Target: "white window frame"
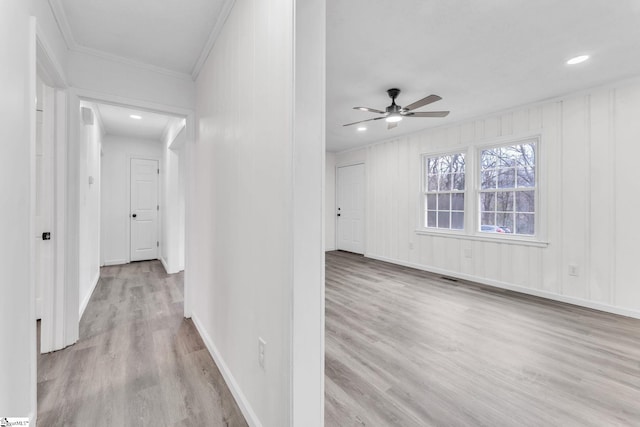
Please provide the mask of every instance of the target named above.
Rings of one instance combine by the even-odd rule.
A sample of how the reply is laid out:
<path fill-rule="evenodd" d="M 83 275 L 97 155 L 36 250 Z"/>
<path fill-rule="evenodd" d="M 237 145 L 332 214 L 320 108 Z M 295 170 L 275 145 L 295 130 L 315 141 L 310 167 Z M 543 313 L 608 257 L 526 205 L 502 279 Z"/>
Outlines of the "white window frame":
<path fill-rule="evenodd" d="M 420 188 L 419 200 L 418 205 L 419 209 L 418 216 L 418 231 L 427 233 L 460 235 L 466 233 L 469 225 L 468 217 L 469 213 L 468 207 L 469 197 L 469 192 L 470 184 L 468 180 L 468 175 L 469 149 L 465 147 L 461 149 L 430 153 L 422 153 L 420 156 L 421 167 Z M 428 172 L 426 169 L 426 159 L 461 154 L 463 154 L 465 163 L 465 189 L 462 191 L 450 191 L 450 193 L 459 193 L 464 195 L 464 208 L 463 212 L 464 218 L 463 224 L 463 229 L 440 228 L 432 227 L 427 227 L 425 219 L 425 210 L 428 185 L 427 178 Z"/>
<path fill-rule="evenodd" d="M 539 213 L 540 209 L 539 204 L 540 200 L 539 191 L 539 160 L 540 136 L 532 136 L 532 137 L 512 139 L 483 145 L 476 148 L 476 156 L 474 163 L 475 168 L 474 177 L 476 184 L 474 187 L 474 200 L 476 204 L 474 229 L 478 235 L 489 236 L 492 238 L 510 238 L 532 240 L 537 240 L 540 233 L 539 228 Z M 535 143 L 535 158 L 534 171 L 535 179 L 534 188 L 529 187 L 517 188 L 518 187 L 503 189 L 503 190 L 516 192 L 523 191 L 534 191 L 535 208 L 534 213 L 534 234 L 530 235 L 519 234 L 515 234 L 515 222 L 513 225 L 514 230 L 510 233 L 495 233 L 498 235 L 481 231 L 481 217 L 482 213 L 480 203 L 480 194 L 490 192 L 481 188 L 482 158 L 482 151 L 490 149 L 495 149 L 523 144 L 527 143 Z M 493 191 L 497 192 L 501 190 L 497 188 Z"/>
<path fill-rule="evenodd" d="M 547 181 L 541 178 L 546 172 L 543 142 L 543 135 L 539 133 L 527 133 L 523 134 L 488 139 L 478 142 L 472 142 L 465 146 L 461 146 L 454 150 L 421 152 L 419 158 L 420 164 L 420 175 L 415 234 L 424 235 L 438 235 L 454 238 L 477 241 L 488 241 L 519 245 L 542 247 L 549 246 L 546 240 L 546 204 L 544 199 L 546 192 L 543 184 Z M 481 156 L 482 151 L 488 149 L 515 145 L 529 141 L 535 142 L 536 148 L 535 171 L 535 217 L 534 221 L 535 235 L 516 235 L 512 233 L 489 233 L 480 231 L 481 215 L 480 216 Z M 426 158 L 443 156 L 453 154 L 465 154 L 465 193 L 464 230 L 427 228 L 424 223 L 426 192 Z"/>

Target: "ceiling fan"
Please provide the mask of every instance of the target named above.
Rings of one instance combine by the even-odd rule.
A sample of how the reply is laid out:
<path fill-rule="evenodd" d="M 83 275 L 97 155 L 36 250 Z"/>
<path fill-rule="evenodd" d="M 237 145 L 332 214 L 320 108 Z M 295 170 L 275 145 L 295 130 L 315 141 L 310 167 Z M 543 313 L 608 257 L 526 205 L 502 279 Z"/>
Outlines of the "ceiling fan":
<path fill-rule="evenodd" d="M 405 107 L 401 107 L 394 102 L 401 89 L 393 88 L 386 90 L 393 103 L 383 111 L 377 109 L 365 107 L 354 107 L 354 109 L 381 114 L 382 116 L 346 124 L 342 126 L 349 126 L 365 122 L 384 119 L 388 124 L 388 129 L 395 128 L 404 117 L 446 117 L 450 111 L 413 112 L 413 110 L 443 99 L 440 96 L 432 94 L 413 103 Z"/>

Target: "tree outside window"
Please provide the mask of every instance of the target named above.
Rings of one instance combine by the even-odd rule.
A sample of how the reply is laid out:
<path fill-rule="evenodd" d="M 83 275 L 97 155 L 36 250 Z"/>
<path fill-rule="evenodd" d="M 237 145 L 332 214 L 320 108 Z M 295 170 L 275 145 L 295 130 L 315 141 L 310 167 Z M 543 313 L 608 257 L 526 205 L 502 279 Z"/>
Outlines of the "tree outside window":
<path fill-rule="evenodd" d="M 535 235 L 536 193 L 536 141 L 527 141 L 518 144 L 496 147 L 482 150 L 480 158 L 480 192 L 479 196 L 480 212 L 480 230 L 484 232 L 512 233 L 518 235 Z"/>
<path fill-rule="evenodd" d="M 423 227 L 430 228 L 460 230 L 464 229 L 465 187 L 465 157 L 462 153 L 432 157 L 424 157 L 424 178 L 423 182 L 424 210 Z"/>

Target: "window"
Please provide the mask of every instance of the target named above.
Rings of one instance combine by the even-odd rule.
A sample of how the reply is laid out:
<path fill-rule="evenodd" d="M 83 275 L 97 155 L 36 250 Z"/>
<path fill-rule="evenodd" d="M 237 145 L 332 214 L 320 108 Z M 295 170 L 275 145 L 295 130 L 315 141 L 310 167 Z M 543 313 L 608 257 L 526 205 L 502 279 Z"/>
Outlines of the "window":
<path fill-rule="evenodd" d="M 535 235 L 536 179 L 536 140 L 528 140 L 521 143 L 505 146 L 496 147 L 482 150 L 480 154 L 480 192 L 479 196 L 480 218 L 480 231 L 490 233 L 512 233 L 518 235 Z"/>
<path fill-rule="evenodd" d="M 465 189 L 465 156 L 461 153 L 433 157 L 423 156 L 423 184 L 424 208 L 423 227 L 430 228 L 460 230 L 464 229 Z"/>

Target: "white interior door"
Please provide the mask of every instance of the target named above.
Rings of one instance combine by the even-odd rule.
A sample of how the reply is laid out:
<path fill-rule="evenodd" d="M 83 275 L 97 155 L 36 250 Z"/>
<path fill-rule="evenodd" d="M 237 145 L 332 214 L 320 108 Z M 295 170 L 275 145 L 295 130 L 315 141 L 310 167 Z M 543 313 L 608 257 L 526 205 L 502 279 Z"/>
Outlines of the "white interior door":
<path fill-rule="evenodd" d="M 361 254 L 364 254 L 364 193 L 365 171 L 364 164 L 356 165 L 338 168 L 337 179 L 337 213 L 338 249 Z"/>
<path fill-rule="evenodd" d="M 131 228 L 131 261 L 157 259 L 158 255 L 158 174 L 158 160 L 131 159 L 131 176 L 130 180 L 131 190 L 130 216 Z"/>

